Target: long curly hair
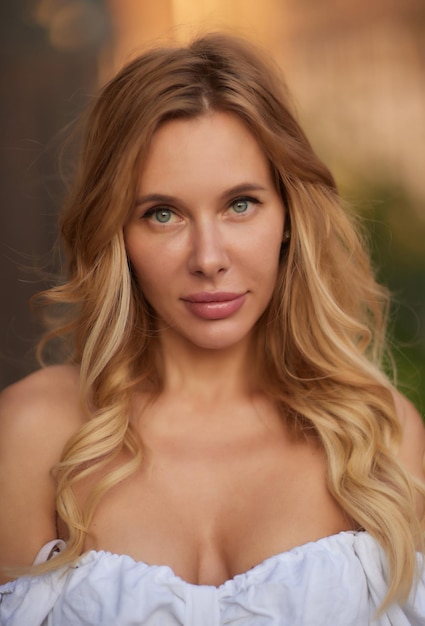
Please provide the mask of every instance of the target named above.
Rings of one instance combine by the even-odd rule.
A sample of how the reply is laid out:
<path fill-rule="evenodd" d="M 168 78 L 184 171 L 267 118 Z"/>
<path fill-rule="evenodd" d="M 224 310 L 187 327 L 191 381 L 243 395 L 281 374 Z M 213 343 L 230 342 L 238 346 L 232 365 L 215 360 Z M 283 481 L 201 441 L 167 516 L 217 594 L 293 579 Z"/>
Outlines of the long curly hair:
<path fill-rule="evenodd" d="M 69 263 L 67 281 L 39 295 L 49 307 L 59 305 L 61 314 L 42 341 L 41 349 L 51 338 L 59 338 L 68 345 L 71 362 L 79 365 L 81 374 L 81 402 L 89 419 L 68 442 L 55 472 L 57 481 L 57 512 L 70 530 L 66 551 L 40 569 L 54 569 L 80 556 L 95 507 L 106 490 L 133 472 L 141 461 L 142 449 L 128 420 L 133 392 L 142 385 L 159 394 L 162 382 L 155 357 L 157 346 L 152 311 L 135 282 L 124 245 L 123 230 L 134 206 L 140 173 L 155 132 L 167 120 L 197 117 L 209 111 L 229 112 L 247 124 L 270 163 L 276 185 L 285 204 L 291 235 L 281 255 L 277 282 L 270 304 L 258 322 L 258 353 L 263 389 L 276 404 L 289 427 L 318 436 L 328 456 L 328 489 L 348 516 L 377 539 L 386 552 L 389 568 L 389 587 L 385 604 L 406 597 L 415 579 L 415 547 L 422 545 L 423 523 L 415 514 L 415 497 L 424 498 L 424 489 L 397 463 L 396 454 L 401 435 L 391 394 L 392 386 L 383 370 L 382 361 L 386 348 L 387 291 L 376 283 L 359 229 L 340 200 L 332 174 L 316 155 L 293 114 L 290 96 L 276 67 L 247 42 L 222 34 L 207 34 L 182 47 L 174 46 L 149 50 L 128 64 L 100 91 L 87 114 L 79 167 L 61 219 L 61 233 Z M 82 478 L 108 464 L 122 450 L 127 450 L 129 461 L 106 475 L 96 486 L 81 511 L 74 496 L 73 487 Z"/>

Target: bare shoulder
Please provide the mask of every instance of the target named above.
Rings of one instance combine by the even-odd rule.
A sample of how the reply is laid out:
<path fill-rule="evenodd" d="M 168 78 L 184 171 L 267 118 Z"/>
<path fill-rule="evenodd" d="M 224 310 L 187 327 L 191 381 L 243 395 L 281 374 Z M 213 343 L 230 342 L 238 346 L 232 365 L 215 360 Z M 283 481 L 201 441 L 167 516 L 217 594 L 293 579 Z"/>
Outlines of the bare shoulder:
<path fill-rule="evenodd" d="M 83 420 L 78 405 L 78 393 L 79 377 L 77 368 L 70 366 L 55 366 L 39 370 L 2 391 L 0 395 L 0 448 L 9 447 L 8 443 L 15 443 L 18 447 L 15 452 L 30 442 L 32 454 L 37 454 L 36 443 L 44 449 L 56 444 L 63 446 L 64 442 Z"/>
<path fill-rule="evenodd" d="M 41 370 L 5 389 L 0 395 L 0 500 L 2 504 L 2 513 L 0 517 L 0 553 L 6 564 L 15 565 L 27 565 L 32 562 L 39 548 L 46 542 L 56 537 L 55 510 L 55 488 L 51 473 L 52 467 L 59 461 L 63 447 L 68 439 L 84 421 L 78 406 L 78 370 L 70 366 L 57 366 Z"/>
<path fill-rule="evenodd" d="M 49 391 L 49 398 L 53 399 L 57 396 L 60 397 L 65 390 L 74 391 L 78 389 L 79 379 L 79 371 L 76 366 L 68 365 L 58 365 L 44 368 L 33 373 L 3 390 L 0 395 L 1 399 L 5 398 L 9 401 L 19 400 L 23 400 L 29 396 L 34 397 L 34 393 L 40 399 L 45 396 L 46 391 Z"/>
<path fill-rule="evenodd" d="M 409 472 L 420 479 L 425 483 L 425 471 L 424 467 L 425 451 L 425 424 L 419 413 L 412 403 L 404 396 L 394 390 L 393 396 L 396 412 L 402 428 L 402 439 L 398 455 L 399 459 Z"/>

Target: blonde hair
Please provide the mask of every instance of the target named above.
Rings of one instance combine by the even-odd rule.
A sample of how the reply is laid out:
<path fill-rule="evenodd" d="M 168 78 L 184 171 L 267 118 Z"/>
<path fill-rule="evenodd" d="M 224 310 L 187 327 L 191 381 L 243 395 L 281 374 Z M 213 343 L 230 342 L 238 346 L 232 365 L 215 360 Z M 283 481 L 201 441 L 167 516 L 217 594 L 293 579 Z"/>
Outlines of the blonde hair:
<path fill-rule="evenodd" d="M 155 394 L 161 390 L 161 374 L 155 362 L 156 344 L 152 311 L 137 286 L 127 259 L 123 238 L 123 229 L 134 204 L 141 169 L 156 129 L 167 120 L 196 117 L 210 110 L 231 112 L 245 122 L 269 160 L 288 213 L 291 237 L 282 252 L 278 279 L 271 302 L 258 324 L 258 358 L 263 365 L 262 389 L 278 404 L 289 426 L 320 438 L 328 458 L 328 488 L 346 514 L 380 541 L 389 563 L 389 586 L 386 602 L 406 599 L 415 577 L 415 546 L 422 545 L 422 528 L 415 512 L 415 496 L 425 492 L 398 464 L 395 455 L 401 434 L 391 394 L 391 384 L 382 370 L 388 297 L 386 291 L 375 282 L 364 246 L 349 215 L 343 210 L 332 175 L 315 154 L 292 112 L 288 93 L 277 70 L 246 42 L 226 35 L 212 34 L 194 40 L 189 46 L 152 49 L 133 61 L 102 89 L 88 114 L 79 168 L 60 226 L 69 262 L 67 282 L 40 295 L 46 303 L 66 307 L 66 314 L 46 336 L 43 344 L 56 336 L 68 341 L 72 361 L 81 368 L 81 402 L 89 420 L 67 444 L 57 469 L 57 513 L 67 524 L 70 535 L 66 552 L 42 567 L 51 570 L 79 556 L 96 505 L 107 489 L 134 471 L 141 459 L 141 447 L 129 423 L 130 402 L 135 388 L 146 384 Z M 76 482 L 108 463 L 122 450 L 129 452 L 129 461 L 98 483 L 81 512 L 72 492 Z"/>

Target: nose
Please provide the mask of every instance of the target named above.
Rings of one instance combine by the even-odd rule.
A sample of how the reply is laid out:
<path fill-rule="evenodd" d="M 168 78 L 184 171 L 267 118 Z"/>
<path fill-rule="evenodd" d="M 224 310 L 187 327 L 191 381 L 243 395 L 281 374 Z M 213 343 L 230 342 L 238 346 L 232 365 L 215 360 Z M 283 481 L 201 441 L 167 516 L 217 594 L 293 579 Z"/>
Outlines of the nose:
<path fill-rule="evenodd" d="M 204 223 L 194 226 L 192 234 L 191 246 L 188 265 L 191 273 L 202 275 L 211 279 L 218 274 L 226 271 L 229 267 L 230 262 L 224 236 L 220 228 L 220 224 L 213 220 L 209 220 Z"/>

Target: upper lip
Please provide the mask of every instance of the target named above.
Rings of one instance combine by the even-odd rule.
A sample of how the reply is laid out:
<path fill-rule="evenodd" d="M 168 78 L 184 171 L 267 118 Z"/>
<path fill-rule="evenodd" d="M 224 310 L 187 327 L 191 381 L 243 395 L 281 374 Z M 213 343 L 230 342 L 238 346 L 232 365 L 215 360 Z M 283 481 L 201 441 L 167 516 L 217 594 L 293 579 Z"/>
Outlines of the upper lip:
<path fill-rule="evenodd" d="M 234 300 L 244 295 L 244 292 L 240 293 L 230 292 L 201 292 L 182 297 L 182 300 L 186 301 L 199 303 L 220 302 L 229 301 Z"/>

